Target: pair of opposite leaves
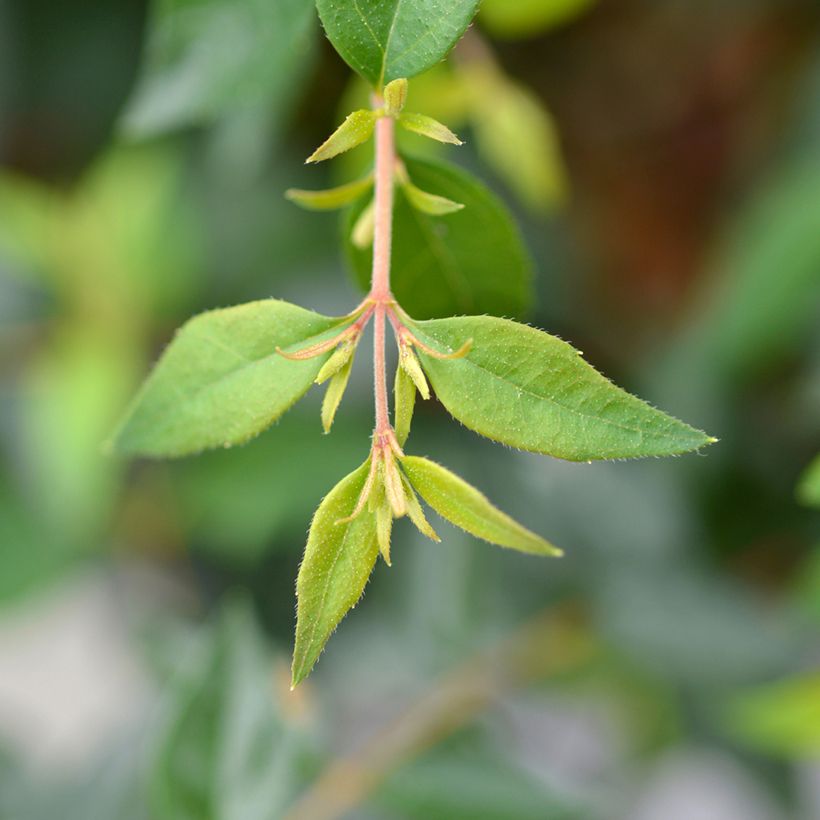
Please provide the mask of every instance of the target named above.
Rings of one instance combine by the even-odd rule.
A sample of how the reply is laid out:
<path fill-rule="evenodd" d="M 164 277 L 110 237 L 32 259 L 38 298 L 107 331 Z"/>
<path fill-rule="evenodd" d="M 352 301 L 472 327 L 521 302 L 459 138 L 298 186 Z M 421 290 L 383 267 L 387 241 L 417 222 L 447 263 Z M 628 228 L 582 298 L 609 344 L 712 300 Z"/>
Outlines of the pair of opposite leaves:
<path fill-rule="evenodd" d="M 714 440 L 620 389 L 600 374 L 569 344 L 532 327 L 488 315 L 406 322 L 425 347 L 450 354 L 472 339 L 470 350 L 460 358 L 440 359 L 417 347 L 417 356 L 439 400 L 457 420 L 480 434 L 513 447 L 574 461 L 673 455 L 697 449 Z M 119 452 L 159 457 L 182 456 L 209 448 L 243 443 L 268 427 L 309 390 L 333 351 L 300 361 L 282 356 L 336 337 L 355 319 L 323 316 L 292 304 L 271 299 L 200 314 L 182 327 L 143 386 L 113 442 Z M 349 521 L 367 477 L 368 462 L 342 480 L 322 502 L 313 520 L 297 586 L 299 606 L 294 667 L 294 685 L 308 674 L 333 630 L 360 596 L 379 553 L 376 516 L 371 508 Z M 420 457 L 399 458 L 400 473 L 434 510 L 464 530 L 493 543 L 538 555 L 560 554 L 558 550 L 493 507 L 482 494 L 439 465 Z"/>

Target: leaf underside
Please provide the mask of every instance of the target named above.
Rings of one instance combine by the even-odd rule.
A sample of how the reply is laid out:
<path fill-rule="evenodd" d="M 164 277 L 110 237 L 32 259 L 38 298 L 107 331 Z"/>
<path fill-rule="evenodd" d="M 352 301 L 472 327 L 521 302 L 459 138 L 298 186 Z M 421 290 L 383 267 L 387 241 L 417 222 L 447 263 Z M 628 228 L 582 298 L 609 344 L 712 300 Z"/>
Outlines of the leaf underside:
<path fill-rule="evenodd" d="M 338 523 L 353 512 L 369 471 L 369 461 L 341 481 L 323 500 L 314 516 L 297 582 L 297 624 L 293 663 L 293 686 L 297 684 L 308 675 L 333 631 L 345 615 L 359 601 L 379 552 L 375 515 L 366 507 L 352 522 Z"/>
<path fill-rule="evenodd" d="M 536 534 L 528 530 L 497 508 L 479 491 L 441 465 L 421 457 L 407 456 L 402 459 L 402 465 L 413 486 L 427 503 L 441 516 L 467 532 L 490 543 L 532 554 L 558 556 L 562 554 L 560 550 Z"/>
<path fill-rule="evenodd" d="M 424 71 L 443 59 L 462 35 L 476 13 L 479 0 L 317 0 L 317 9 L 328 38 L 345 61 L 377 89 L 395 79 L 412 77 Z"/>
<path fill-rule="evenodd" d="M 188 321 L 177 334 L 142 387 L 111 445 L 120 452 L 161 457 L 186 455 L 209 448 L 239 444 L 260 433 L 297 401 L 310 387 L 329 353 L 304 361 L 289 360 L 277 353 L 277 348 L 300 347 L 335 332 L 344 320 L 326 317 L 285 302 L 271 299 L 204 313 Z"/>
<path fill-rule="evenodd" d="M 419 350 L 419 356 L 439 400 L 458 421 L 484 436 L 516 448 L 574 461 L 675 455 L 695 450 L 713 441 L 709 436 L 658 410 L 614 385 L 584 360 L 579 352 L 563 341 L 540 330 L 503 319 L 479 315 L 413 323 L 414 331 L 435 348 L 455 350 L 470 338 L 474 341 L 468 355 L 456 360 L 438 360 Z"/>
<path fill-rule="evenodd" d="M 452 165 L 436 161 L 406 158 L 405 164 L 412 183 L 427 192 L 464 205 L 458 212 L 437 216 L 421 213 L 412 206 L 402 189 L 398 188 L 395 201 L 391 274 L 392 290 L 402 307 L 412 315 L 424 319 L 463 314 L 487 313 L 496 315 L 519 316 L 526 311 L 531 301 L 532 266 L 519 231 L 505 205 L 481 183 L 465 171 Z M 361 200 L 349 212 L 344 232 L 346 255 L 357 282 L 364 292 L 368 289 L 372 269 L 372 248 L 357 248 L 349 239 L 353 227 L 367 203 Z"/>

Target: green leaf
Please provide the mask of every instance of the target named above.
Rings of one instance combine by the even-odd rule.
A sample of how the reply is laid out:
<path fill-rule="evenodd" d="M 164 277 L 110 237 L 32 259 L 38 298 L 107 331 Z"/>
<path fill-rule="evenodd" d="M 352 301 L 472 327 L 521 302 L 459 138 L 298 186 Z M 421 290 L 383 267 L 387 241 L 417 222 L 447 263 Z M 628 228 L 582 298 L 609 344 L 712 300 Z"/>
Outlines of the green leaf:
<path fill-rule="evenodd" d="M 398 188 L 394 217 L 394 238 L 391 280 L 393 292 L 403 308 L 417 318 L 431 318 L 463 313 L 484 313 L 520 316 L 531 302 L 532 267 L 520 234 L 508 211 L 498 198 L 466 172 L 451 165 L 428 160 L 405 159 L 407 171 L 413 182 L 425 191 L 465 205 L 463 210 L 440 217 L 419 213 Z M 346 240 L 346 254 L 357 281 L 365 292 L 368 288 L 372 267 L 372 248 L 357 248 L 351 240 Z M 361 202 L 354 205 L 347 217 L 346 238 L 366 205 Z"/>
<path fill-rule="evenodd" d="M 396 370 L 394 388 L 394 420 L 395 434 L 399 445 L 403 447 L 409 435 L 414 411 L 417 389 L 411 377 L 400 365 Z"/>
<path fill-rule="evenodd" d="M 354 511 L 370 469 L 369 461 L 346 477 L 323 499 L 312 521 L 304 557 L 297 581 L 297 624 L 293 663 L 293 683 L 294 687 L 309 674 L 331 634 L 347 612 L 356 604 L 362 594 L 379 552 L 375 515 L 367 507 L 351 522 L 341 522 Z"/>
<path fill-rule="evenodd" d="M 425 137 L 447 144 L 451 144 L 459 146 L 464 143 L 449 128 L 433 118 L 422 114 L 408 112 L 401 115 L 398 123 L 407 130 Z"/>
<path fill-rule="evenodd" d="M 233 602 L 226 606 L 215 629 L 190 647 L 174 678 L 152 771 L 150 785 L 151 817 L 155 820 L 200 820 L 231 817 L 246 820 L 270 820 L 283 814 L 283 806 L 292 796 L 299 745 L 292 729 L 279 714 L 271 690 L 273 663 L 248 604 Z"/>
<path fill-rule="evenodd" d="M 464 205 L 441 196 L 429 193 L 420 189 L 408 180 L 401 185 L 401 190 L 414 209 L 428 215 L 441 216 L 457 212 L 463 209 Z"/>
<path fill-rule="evenodd" d="M 112 443 L 119 452 L 156 456 L 179 456 L 218 446 L 229 446 L 243 442 L 267 428 L 308 390 L 330 353 L 295 362 L 277 353 L 277 348 L 302 347 L 338 327 L 343 320 L 326 317 L 279 300 L 265 300 L 201 314 L 185 324 L 170 344 L 139 393 Z"/>
<path fill-rule="evenodd" d="M 455 350 L 471 337 L 473 346 L 463 358 L 441 361 L 419 350 L 419 355 L 436 395 L 453 416 L 471 430 L 510 446 L 574 461 L 673 455 L 692 451 L 715 441 L 705 434 L 665 414 L 619 388 L 586 363 L 579 352 L 565 342 L 542 331 L 504 319 L 482 316 L 433 320 L 412 324 L 414 332 L 434 349 Z"/>
<path fill-rule="evenodd" d="M 523 527 L 498 509 L 481 493 L 462 479 L 438 464 L 427 459 L 413 456 L 405 456 L 400 462 L 412 485 L 427 503 L 441 516 L 455 525 L 475 536 L 496 545 L 538 555 L 561 556 L 563 552 L 539 536 Z"/>
<path fill-rule="evenodd" d="M 481 7 L 481 23 L 493 36 L 508 38 L 534 37 L 556 26 L 569 21 L 591 8 L 597 0 L 513 0 L 483 0 Z"/>
<path fill-rule="evenodd" d="M 797 489 L 797 496 L 799 501 L 805 505 L 820 508 L 820 455 L 817 455 L 802 474 L 799 481 Z"/>
<path fill-rule="evenodd" d="M 314 19 L 312 4 L 302 0 L 211 0 L 160 0 L 155 6 L 144 67 L 132 100 L 125 113 L 124 126 L 129 136 L 146 137 L 189 125 L 212 122 L 225 115 L 253 110 L 267 110 L 273 122 L 284 120 L 283 115 L 298 93 L 301 81 L 315 54 Z"/>
<path fill-rule="evenodd" d="M 327 160 L 346 152 L 368 140 L 372 135 L 378 115 L 374 110 L 360 109 L 349 114 L 343 122 L 331 135 L 305 162 L 310 163 L 316 163 Z"/>
<path fill-rule="evenodd" d="M 358 0 L 317 0 L 317 9 L 328 38 L 345 61 L 377 89 L 396 79 L 413 77 L 442 60 L 462 35 L 476 13 L 479 0 L 380 0 L 376 2 L 362 2 Z"/>
<path fill-rule="evenodd" d="M 344 395 L 349 379 L 353 362 L 352 355 L 347 361 L 331 378 L 322 403 L 321 416 L 323 428 L 326 434 L 330 432 L 336 413 Z"/>
<path fill-rule="evenodd" d="M 285 194 L 287 198 L 305 209 L 318 211 L 335 210 L 349 205 L 373 187 L 373 179 L 372 174 L 348 184 L 325 190 L 314 190 L 292 189 L 287 190 Z"/>

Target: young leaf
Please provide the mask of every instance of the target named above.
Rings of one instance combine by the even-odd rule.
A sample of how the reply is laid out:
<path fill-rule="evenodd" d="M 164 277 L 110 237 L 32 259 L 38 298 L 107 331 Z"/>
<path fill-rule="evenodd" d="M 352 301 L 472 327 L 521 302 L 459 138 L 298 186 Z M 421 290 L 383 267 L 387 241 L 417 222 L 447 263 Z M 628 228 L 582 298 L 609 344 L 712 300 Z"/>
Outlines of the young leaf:
<path fill-rule="evenodd" d="M 324 397 L 321 412 L 322 425 L 325 433 L 329 433 L 335 417 L 336 412 L 343 397 L 350 377 L 353 361 L 352 355 L 343 366 L 332 376 Z"/>
<path fill-rule="evenodd" d="M 820 455 L 819 453 L 804 471 L 799 480 L 797 490 L 797 497 L 800 502 L 805 505 L 820 508 Z"/>
<path fill-rule="evenodd" d="M 407 181 L 401 185 L 401 189 L 409 202 L 415 209 L 425 214 L 436 216 L 440 216 L 454 213 L 463 209 L 464 205 L 441 196 L 429 193 L 420 189 L 411 182 Z"/>
<path fill-rule="evenodd" d="M 422 213 L 413 208 L 405 193 L 399 188 L 395 202 L 391 281 L 393 293 L 404 309 L 417 318 L 432 318 L 457 314 L 482 313 L 513 316 L 521 315 L 530 304 L 532 272 L 530 261 L 517 228 L 504 204 L 474 177 L 454 166 L 429 160 L 405 159 L 407 172 L 415 184 L 427 192 L 465 205 L 463 210 L 440 217 Z M 369 285 L 372 268 L 372 250 L 346 241 L 346 254 L 356 280 L 365 292 Z M 348 238 L 366 204 L 360 201 L 349 210 L 345 234 Z"/>
<path fill-rule="evenodd" d="M 392 511 L 386 498 L 383 495 L 375 511 L 376 519 L 377 539 L 380 551 L 387 565 L 392 566 L 390 551 L 393 519 Z"/>
<path fill-rule="evenodd" d="M 413 487 L 419 492 L 424 500 L 441 516 L 472 535 L 494 544 L 532 554 L 560 556 L 562 551 L 522 526 L 494 506 L 482 493 L 454 474 L 438 464 L 421 457 L 406 456 L 400 462 Z"/>
<path fill-rule="evenodd" d="M 418 354 L 438 398 L 455 418 L 476 432 L 513 447 L 575 461 L 673 455 L 692 451 L 715 441 L 707 435 L 667 415 L 615 386 L 584 360 L 579 352 L 563 341 L 540 330 L 503 319 L 483 316 L 434 320 L 412 324 L 414 332 L 433 348 L 454 349 L 469 337 L 474 342 L 467 356 L 452 360 L 438 360 L 419 350 Z"/>
<path fill-rule="evenodd" d="M 397 367 L 394 386 L 394 420 L 395 434 L 399 445 L 403 447 L 409 435 L 416 398 L 416 387 L 411 377 L 402 367 Z"/>
<path fill-rule="evenodd" d="M 336 375 L 352 358 L 355 354 L 356 344 L 348 339 L 337 347 L 322 367 L 314 380 L 316 384 L 322 384 L 329 379 Z"/>
<path fill-rule="evenodd" d="M 372 136 L 378 114 L 372 110 L 363 109 L 352 112 L 336 130 L 305 162 L 310 163 L 316 163 L 330 159 L 340 154 L 348 151 L 366 141 Z"/>
<path fill-rule="evenodd" d="M 369 203 L 362 209 L 349 231 L 345 233 L 348 236 L 353 247 L 360 251 L 364 251 L 373 245 L 375 226 L 375 202 L 371 199 Z"/>
<path fill-rule="evenodd" d="M 330 353 L 303 361 L 291 361 L 277 353 L 277 347 L 288 348 L 337 332 L 342 320 L 320 315 L 288 303 L 271 299 L 204 313 L 190 320 L 180 329 L 140 391 L 111 444 L 119 452 L 161 457 L 187 455 L 207 448 L 240 444 L 267 428 L 307 391 Z"/>
<path fill-rule="evenodd" d="M 388 116 L 395 117 L 399 115 L 405 106 L 408 92 L 408 81 L 404 78 L 394 80 L 385 86 L 383 94 L 385 110 Z"/>
<path fill-rule="evenodd" d="M 363 178 L 347 184 L 330 189 L 317 191 L 298 189 L 288 189 L 285 194 L 286 198 L 305 209 L 318 211 L 335 210 L 350 204 L 373 187 L 373 178 L 371 174 Z"/>
<path fill-rule="evenodd" d="M 398 123 L 407 130 L 445 144 L 463 145 L 463 141 L 446 126 L 433 118 L 422 114 L 408 112 L 401 115 Z"/>
<path fill-rule="evenodd" d="M 353 513 L 370 469 L 369 461 L 346 477 L 323 499 L 312 521 L 304 557 L 297 580 L 297 624 L 292 673 L 294 687 L 309 674 L 331 634 L 343 617 L 360 599 L 379 552 L 375 514 L 366 508 L 352 522 L 338 523 Z"/>
<path fill-rule="evenodd" d="M 445 57 L 466 29 L 476 12 L 479 0 L 381 0 L 377 2 L 362 2 L 358 0 L 317 0 L 317 8 L 326 33 L 334 47 L 346 62 L 377 89 L 396 79 L 412 77 L 426 70 Z"/>
<path fill-rule="evenodd" d="M 402 481 L 405 492 L 407 507 L 407 515 L 419 531 L 427 537 L 436 542 L 441 542 L 440 538 L 427 520 L 414 489 L 405 475 L 402 475 Z"/>

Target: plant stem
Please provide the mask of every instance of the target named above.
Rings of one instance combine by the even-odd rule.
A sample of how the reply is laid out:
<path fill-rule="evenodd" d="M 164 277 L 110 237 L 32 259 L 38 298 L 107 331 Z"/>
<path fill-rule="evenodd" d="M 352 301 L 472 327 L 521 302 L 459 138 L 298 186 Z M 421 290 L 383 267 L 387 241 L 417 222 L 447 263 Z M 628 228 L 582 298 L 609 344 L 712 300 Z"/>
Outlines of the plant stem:
<path fill-rule="evenodd" d="M 387 390 L 385 351 L 385 316 L 388 304 L 392 301 L 390 286 L 390 273 L 392 234 L 394 168 L 395 164 L 394 121 L 391 117 L 381 117 L 376 124 L 375 135 L 376 150 L 375 173 L 375 214 L 372 275 L 370 298 L 374 303 L 374 382 L 376 421 L 375 436 L 381 436 L 391 431 Z"/>

